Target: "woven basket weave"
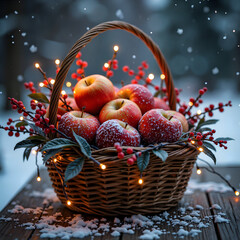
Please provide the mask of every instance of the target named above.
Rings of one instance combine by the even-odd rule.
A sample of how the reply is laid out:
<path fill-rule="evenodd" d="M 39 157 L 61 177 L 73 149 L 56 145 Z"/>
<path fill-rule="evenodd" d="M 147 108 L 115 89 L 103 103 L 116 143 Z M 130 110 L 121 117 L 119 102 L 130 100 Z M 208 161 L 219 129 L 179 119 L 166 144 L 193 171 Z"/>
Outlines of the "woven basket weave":
<path fill-rule="evenodd" d="M 158 157 L 151 153 L 150 158 L 150 162 L 143 174 L 144 184 L 138 185 L 139 173 L 137 165 L 127 166 L 126 162 L 127 156 L 123 159 L 117 159 L 116 148 L 107 148 L 96 150 L 92 149 L 92 157 L 107 166 L 106 170 L 102 170 L 90 160 L 86 160 L 80 174 L 68 181 L 65 191 L 72 204 L 68 207 L 65 193 L 64 195 L 60 174 L 63 175 L 68 164 L 79 157 L 79 153 L 71 149 L 64 150 L 57 156 L 59 160 L 55 163 L 57 170 L 52 160 L 47 162 L 47 166 L 54 190 L 63 204 L 74 211 L 105 216 L 127 215 L 134 214 L 151 214 L 166 210 L 176 205 L 182 197 L 185 190 L 198 154 L 198 150 L 194 146 L 185 144 L 186 145 L 169 145 L 163 149 L 169 154 L 166 162 L 162 162 Z M 49 120 L 51 124 L 56 124 L 56 118 L 58 105 L 58 101 L 62 87 L 69 69 L 74 60 L 77 53 L 99 34 L 108 30 L 119 29 L 125 30 L 135 35 L 143 41 L 153 54 L 161 70 L 165 75 L 165 81 L 167 89 L 169 101 L 169 105 L 172 110 L 176 110 L 176 99 L 172 77 L 163 55 L 157 45 L 146 34 L 136 27 L 127 23 L 118 21 L 113 21 L 100 24 L 90 30 L 79 39 L 72 48 L 62 63 L 60 70 L 57 75 L 50 102 Z M 132 149 L 139 150 L 144 150 L 145 148 L 138 147 Z"/>

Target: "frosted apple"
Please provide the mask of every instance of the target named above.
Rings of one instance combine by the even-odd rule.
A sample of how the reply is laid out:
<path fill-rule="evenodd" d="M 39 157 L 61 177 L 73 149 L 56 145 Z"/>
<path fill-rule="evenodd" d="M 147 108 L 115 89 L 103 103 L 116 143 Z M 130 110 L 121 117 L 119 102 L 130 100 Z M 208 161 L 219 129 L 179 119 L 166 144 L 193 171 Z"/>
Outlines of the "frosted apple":
<path fill-rule="evenodd" d="M 90 114 L 80 111 L 72 111 L 64 114 L 59 122 L 58 127 L 59 130 L 64 133 L 68 136 L 72 138 L 74 138 L 72 131 L 73 130 L 78 135 L 86 139 L 89 143 L 93 142 L 94 139 L 96 135 L 96 132 L 100 124 L 96 117 L 95 117 Z"/>
<path fill-rule="evenodd" d="M 96 135 L 96 143 L 99 148 L 113 147 L 114 143 L 118 142 L 123 146 L 135 146 L 135 147 L 139 146 L 140 142 L 140 136 L 137 130 L 131 126 L 119 120 L 114 119 L 104 122 L 98 129 Z"/>
<path fill-rule="evenodd" d="M 174 142 L 178 140 L 181 136 L 183 129 L 181 122 L 171 114 L 161 109 L 153 109 L 144 114 L 139 123 L 139 131 L 142 138 L 147 144 L 157 143 L 164 142 Z"/>
<path fill-rule="evenodd" d="M 176 111 L 172 110 L 167 110 L 166 112 L 170 113 L 171 114 L 180 121 L 183 127 L 183 132 L 187 132 L 189 129 L 189 125 L 187 120 L 184 115 Z"/>
<path fill-rule="evenodd" d="M 115 97 L 115 90 L 113 85 L 111 81 L 105 77 L 101 75 L 92 75 L 87 77 L 80 80 L 76 85 L 74 89 L 74 96 L 76 103 L 81 110 L 85 105 L 86 109 L 86 112 L 96 115 L 100 112 L 101 108 L 108 102 L 114 99 Z"/>
<path fill-rule="evenodd" d="M 148 111 L 154 108 L 154 98 L 151 92 L 145 87 L 141 85 L 137 84 L 130 84 L 121 88 L 118 92 L 117 97 L 119 98 L 123 98 L 128 99 L 132 101 L 137 104 L 143 114 Z"/>
<path fill-rule="evenodd" d="M 140 108 L 133 102 L 129 100 L 125 99 L 116 99 L 109 102 L 105 105 L 104 106 L 100 112 L 99 117 L 100 123 L 102 123 L 108 120 L 113 119 L 117 119 L 127 123 L 132 126 L 136 128 L 138 125 L 139 120 L 141 119 L 142 115 Z"/>
<path fill-rule="evenodd" d="M 170 110 L 170 108 L 163 99 L 157 98 L 158 97 L 154 97 L 154 109 L 157 109 Z"/>

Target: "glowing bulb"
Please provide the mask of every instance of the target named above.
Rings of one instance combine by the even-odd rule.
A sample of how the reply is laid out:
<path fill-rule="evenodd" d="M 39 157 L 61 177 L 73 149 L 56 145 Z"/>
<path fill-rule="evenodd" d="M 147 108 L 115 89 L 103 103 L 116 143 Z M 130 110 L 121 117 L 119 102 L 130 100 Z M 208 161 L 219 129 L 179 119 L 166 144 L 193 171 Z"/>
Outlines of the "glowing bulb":
<path fill-rule="evenodd" d="M 31 153 L 34 155 L 36 155 L 37 151 L 33 149 Z"/>
<path fill-rule="evenodd" d="M 55 81 L 54 79 L 51 79 L 50 82 L 52 85 L 56 82 Z"/>
<path fill-rule="evenodd" d="M 191 102 L 188 103 L 189 106 L 193 106 L 193 103 Z"/>
<path fill-rule="evenodd" d="M 152 80 L 154 79 L 154 74 L 150 73 L 148 76 L 149 79 Z"/>
<path fill-rule="evenodd" d="M 71 85 L 71 82 L 67 82 L 66 85 L 67 87 L 71 87 L 72 83 Z"/>
<path fill-rule="evenodd" d="M 40 82 L 39 85 L 40 87 L 44 87 L 44 83 L 42 82 Z"/>
<path fill-rule="evenodd" d="M 63 95 L 67 94 L 66 93 L 66 91 L 62 90 L 61 93 Z"/>
<path fill-rule="evenodd" d="M 24 120 L 24 117 L 22 116 L 21 115 L 19 119 L 22 121 Z"/>
<path fill-rule="evenodd" d="M 56 65 L 59 65 L 60 64 L 60 60 L 58 59 L 56 59 L 55 62 Z"/>
<path fill-rule="evenodd" d="M 119 49 L 119 46 L 117 45 L 116 44 L 113 48 L 116 53 Z"/>
<path fill-rule="evenodd" d="M 103 170 L 107 169 L 106 168 L 106 165 L 102 164 L 100 164 L 100 168 Z"/>
<path fill-rule="evenodd" d="M 41 181 L 41 177 L 39 175 L 37 178 L 38 183 L 39 182 Z"/>
<path fill-rule="evenodd" d="M 140 178 L 138 181 L 138 182 L 140 185 L 143 184 L 143 179 Z"/>
<path fill-rule="evenodd" d="M 236 190 L 235 193 L 236 196 L 239 196 L 240 195 L 239 191 Z"/>
<path fill-rule="evenodd" d="M 67 205 L 71 206 L 69 205 L 71 205 L 71 201 L 69 199 L 67 202 Z"/>
<path fill-rule="evenodd" d="M 161 74 L 160 77 L 163 81 L 165 79 L 165 75 L 163 74 Z"/>
<path fill-rule="evenodd" d="M 200 175 L 202 173 L 201 169 L 197 169 L 197 174 Z"/>
<path fill-rule="evenodd" d="M 104 66 L 105 68 L 109 68 L 109 64 L 107 63 L 105 63 Z"/>
<path fill-rule="evenodd" d="M 36 100 L 33 101 L 36 103 L 38 103 L 38 101 Z"/>
<path fill-rule="evenodd" d="M 200 147 L 197 149 L 201 152 L 203 152 L 204 151 L 202 147 Z"/>
<path fill-rule="evenodd" d="M 39 68 L 40 67 L 39 63 L 35 63 L 35 68 Z"/>
<path fill-rule="evenodd" d="M 57 162 L 57 158 L 54 158 L 54 162 L 56 163 Z"/>
<path fill-rule="evenodd" d="M 197 113 L 199 115 L 202 113 L 201 110 L 198 110 Z"/>
<path fill-rule="evenodd" d="M 190 142 L 193 144 L 195 144 L 195 141 L 193 140 Z"/>

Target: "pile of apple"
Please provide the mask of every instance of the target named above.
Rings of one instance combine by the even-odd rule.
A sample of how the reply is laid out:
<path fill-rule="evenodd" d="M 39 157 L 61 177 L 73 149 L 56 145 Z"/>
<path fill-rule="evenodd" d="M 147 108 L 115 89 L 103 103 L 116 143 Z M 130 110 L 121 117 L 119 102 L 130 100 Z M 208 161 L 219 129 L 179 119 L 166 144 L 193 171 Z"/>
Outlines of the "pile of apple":
<path fill-rule="evenodd" d="M 120 89 L 116 88 L 109 79 L 101 75 L 91 75 L 80 80 L 74 88 L 74 99 L 69 98 L 67 101 L 74 111 L 66 111 L 59 107 L 58 114 L 62 115 L 61 119 L 58 124 L 58 129 L 70 137 L 74 139 L 72 130 L 79 135 L 87 140 L 91 144 L 96 144 L 98 148 L 114 147 L 114 143 L 119 143 L 123 146 L 133 146 L 137 147 L 141 144 L 146 145 L 163 142 L 176 142 L 184 132 L 188 131 L 188 123 L 186 119 L 181 113 L 170 110 L 168 105 L 164 101 L 159 98 L 154 98 L 151 92 L 144 86 L 137 84 L 130 84 L 125 86 Z"/>

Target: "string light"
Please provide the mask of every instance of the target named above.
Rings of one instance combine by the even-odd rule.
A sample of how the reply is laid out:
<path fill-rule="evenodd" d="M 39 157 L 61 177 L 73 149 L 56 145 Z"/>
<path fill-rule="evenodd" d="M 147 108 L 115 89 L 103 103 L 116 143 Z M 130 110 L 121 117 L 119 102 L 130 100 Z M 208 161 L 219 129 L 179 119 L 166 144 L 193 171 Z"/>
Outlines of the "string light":
<path fill-rule="evenodd" d="M 161 74 L 160 77 L 163 81 L 165 79 L 165 75 L 163 74 Z"/>
<path fill-rule="evenodd" d="M 195 141 L 193 140 L 190 142 L 193 144 L 195 144 Z"/>
<path fill-rule="evenodd" d="M 33 101 L 36 103 L 38 103 L 38 101 L 36 100 Z"/>
<path fill-rule="evenodd" d="M 39 63 L 35 63 L 35 68 L 38 68 L 36 69 L 40 68 L 40 67 Z"/>
<path fill-rule="evenodd" d="M 138 182 L 140 185 L 143 184 L 143 179 L 141 177 L 138 181 Z"/>
<path fill-rule="evenodd" d="M 202 147 L 200 147 L 197 149 L 201 152 L 203 152 L 204 151 Z"/>
<path fill-rule="evenodd" d="M 108 63 L 104 63 L 104 67 L 107 68 L 109 68 L 109 64 Z"/>
<path fill-rule="evenodd" d="M 150 73 L 148 76 L 149 79 L 152 80 L 154 79 L 154 74 Z"/>
<path fill-rule="evenodd" d="M 119 49 L 119 46 L 117 45 L 116 44 L 113 48 L 113 49 L 116 53 Z"/>
<path fill-rule="evenodd" d="M 54 79 L 51 79 L 50 82 L 52 85 L 56 82 L 55 81 Z"/>
<path fill-rule="evenodd" d="M 66 91 L 62 90 L 61 93 L 63 95 L 67 94 L 66 93 Z"/>
<path fill-rule="evenodd" d="M 199 176 L 202 172 L 201 169 L 197 166 L 197 173 Z"/>
<path fill-rule="evenodd" d="M 44 83 L 42 82 L 40 82 L 39 85 L 40 87 L 44 87 Z"/>
<path fill-rule="evenodd" d="M 236 190 L 235 193 L 236 196 L 239 196 L 240 195 L 239 191 Z"/>
<path fill-rule="evenodd" d="M 197 109 L 197 114 L 200 115 L 202 113 L 200 109 L 198 111 Z"/>
<path fill-rule="evenodd" d="M 22 121 L 24 120 L 24 117 L 22 116 L 21 115 L 19 119 Z"/>
<path fill-rule="evenodd" d="M 54 158 L 54 162 L 56 163 L 57 162 L 57 158 Z"/>
<path fill-rule="evenodd" d="M 71 82 L 67 82 L 66 85 L 67 87 L 71 87 L 72 83 L 71 85 Z"/>
<path fill-rule="evenodd" d="M 71 206 L 70 205 L 72 204 L 70 200 L 67 200 L 67 205 Z"/>
<path fill-rule="evenodd" d="M 33 149 L 31 153 L 34 155 L 36 155 L 37 151 Z"/>
<path fill-rule="evenodd" d="M 41 181 L 41 177 L 39 175 L 37 178 L 38 183 L 39 182 Z"/>
<path fill-rule="evenodd" d="M 106 165 L 102 164 L 100 164 L 100 168 L 103 170 L 107 169 L 106 168 Z"/>
<path fill-rule="evenodd" d="M 56 65 L 59 65 L 60 64 L 60 60 L 58 59 L 56 59 L 55 62 Z"/>
<path fill-rule="evenodd" d="M 193 106 L 193 103 L 191 102 L 188 103 L 189 106 Z"/>

